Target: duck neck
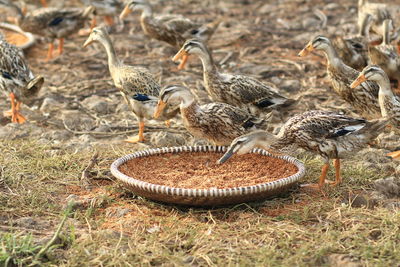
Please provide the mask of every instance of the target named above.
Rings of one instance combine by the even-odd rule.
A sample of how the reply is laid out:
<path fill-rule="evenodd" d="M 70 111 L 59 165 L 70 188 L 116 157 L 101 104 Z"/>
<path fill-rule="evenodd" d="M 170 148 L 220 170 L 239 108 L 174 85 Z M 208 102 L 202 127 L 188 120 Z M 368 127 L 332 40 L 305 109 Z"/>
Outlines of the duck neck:
<path fill-rule="evenodd" d="M 382 43 L 386 45 L 390 45 L 390 22 L 389 20 L 385 20 L 384 23 L 383 29 L 384 33 L 383 36 L 383 41 Z"/>
<path fill-rule="evenodd" d="M 325 49 L 323 51 L 326 56 L 328 63 L 328 65 L 333 66 L 331 67 L 337 68 L 341 67 L 344 63 L 342 61 L 338 56 L 337 53 L 333 47 L 333 46 L 330 45 Z"/>
<path fill-rule="evenodd" d="M 365 16 L 359 29 L 359 36 L 362 36 L 368 39 L 366 40 L 369 40 L 369 34 L 370 28 L 371 14 L 370 16 L 369 14 Z"/>
<path fill-rule="evenodd" d="M 150 5 L 145 5 L 143 6 L 142 7 L 142 11 L 141 18 L 142 20 L 146 18 L 150 18 L 153 17 L 153 13 L 152 8 Z"/>
<path fill-rule="evenodd" d="M 208 72 L 214 72 L 216 71 L 216 67 L 215 67 L 213 59 L 210 51 L 204 51 L 203 53 L 199 54 L 198 55 L 201 61 L 203 66 L 203 70 L 205 73 Z"/>
<path fill-rule="evenodd" d="M 382 77 L 381 79 L 376 81 L 379 87 L 379 94 L 388 95 L 393 96 L 393 92 L 392 92 L 389 78 L 386 76 L 387 77 Z"/>
<path fill-rule="evenodd" d="M 182 110 L 187 108 L 193 105 L 194 104 L 196 104 L 196 101 L 193 95 L 188 91 L 181 91 L 178 93 L 180 94 L 175 97 L 174 96 L 171 98 L 178 98 L 180 101 L 180 109 Z"/>
<path fill-rule="evenodd" d="M 358 3 L 359 8 L 360 7 L 363 6 L 368 3 L 368 0 L 359 0 Z"/>
<path fill-rule="evenodd" d="M 111 40 L 109 36 L 105 36 L 104 38 L 100 39 L 100 41 L 104 47 L 106 51 L 108 58 L 108 63 L 110 71 L 111 73 L 112 71 L 112 70 L 120 65 L 120 62 L 118 58 Z"/>

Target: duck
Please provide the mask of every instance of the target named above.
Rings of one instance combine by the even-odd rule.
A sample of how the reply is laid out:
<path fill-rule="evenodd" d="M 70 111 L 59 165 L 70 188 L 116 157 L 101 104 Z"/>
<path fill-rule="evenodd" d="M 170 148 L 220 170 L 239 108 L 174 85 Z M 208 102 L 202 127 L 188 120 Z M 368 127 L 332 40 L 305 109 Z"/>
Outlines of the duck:
<path fill-rule="evenodd" d="M 376 65 L 370 65 L 365 68 L 353 82 L 350 87 L 355 87 L 359 84 L 365 81 L 373 81 L 377 83 L 379 87 L 379 102 L 381 110 L 382 117 L 389 118 L 390 120 L 390 124 L 396 129 L 400 129 L 400 99 L 395 95 L 391 89 L 390 81 L 388 76 L 384 70 L 380 66 Z M 400 159 L 400 150 L 388 154 L 386 155 L 395 159 Z"/>
<path fill-rule="evenodd" d="M 359 75 L 359 71 L 356 70 L 345 64 L 338 56 L 329 38 L 319 35 L 309 41 L 310 42 L 297 54 L 301 57 L 308 55 L 311 51 L 318 50 L 323 51 L 327 59 L 327 72 L 332 84 L 334 91 L 344 100 L 353 107 L 358 114 L 363 117 L 368 119 L 372 119 L 381 117 L 379 104 L 378 101 L 378 97 L 379 87 L 375 82 L 367 81 L 352 89 L 350 85 L 355 78 Z"/>
<path fill-rule="evenodd" d="M 126 139 L 125 141 L 132 143 L 141 142 L 145 141 L 144 135 L 145 119 L 151 120 L 158 102 L 158 97 L 160 90 L 160 86 L 152 74 L 145 67 L 132 66 L 124 64 L 119 60 L 110 37 L 105 27 L 94 27 L 83 46 L 86 47 L 94 42 L 98 42 L 104 46 L 108 57 L 108 63 L 109 71 L 116 87 L 119 89 L 125 101 L 136 116 L 139 123 L 139 132 L 137 136 Z M 167 121 L 176 116 L 179 112 L 179 106 L 168 106 L 157 119 L 160 120 Z"/>
<path fill-rule="evenodd" d="M 49 39 L 49 46 L 46 61 L 53 59 L 54 41 L 55 39 L 59 39 L 59 43 L 58 50 L 60 55 L 63 53 L 64 39 L 65 38 L 77 32 L 84 27 L 84 23 L 88 20 L 90 15 L 92 15 L 95 10 L 93 6 L 86 7 L 85 9 L 75 8 L 39 8 L 25 14 L 18 6 L 9 0 L 0 0 L 0 5 L 4 5 L 13 9 L 17 14 L 17 24 L 23 31 L 30 32 Z"/>
<path fill-rule="evenodd" d="M 338 57 L 342 59 L 345 64 L 357 70 L 361 71 L 369 62 L 368 49 L 370 42 L 369 38 L 369 34 L 370 26 L 372 22 L 372 15 L 368 14 L 364 16 L 364 20 L 361 26 L 357 35 L 344 37 L 342 36 L 338 36 L 333 40 L 333 44 L 338 54 Z"/>
<path fill-rule="evenodd" d="M 211 103 L 200 105 L 191 92 L 187 87 L 176 85 L 165 86 L 160 92 L 158 104 L 153 117 L 157 118 L 167 104 L 180 102 L 180 111 L 184 126 L 194 137 L 201 139 L 205 139 L 216 145 L 228 145 L 237 137 L 249 132 L 266 126 L 266 119 L 260 119 L 237 107 L 224 103 Z"/>
<path fill-rule="evenodd" d="M 202 24 L 191 20 L 180 15 L 175 15 L 171 14 L 165 15 L 154 15 L 153 12 L 152 7 L 147 0 L 134 0 L 132 1 L 128 1 L 124 9 L 120 15 L 120 20 L 124 19 L 127 15 L 133 11 L 138 10 L 142 11 L 140 20 L 142 29 L 147 36 L 153 39 L 165 42 L 177 49 L 179 49 L 187 39 L 193 38 L 197 38 L 206 42 L 211 38 L 221 21 L 220 18 L 208 24 Z"/>
<path fill-rule="evenodd" d="M 386 19 L 393 20 L 388 8 L 387 4 L 381 3 L 370 3 L 369 0 L 358 0 L 358 25 L 360 29 L 365 18 L 369 13 L 373 18 L 373 22 L 371 26 L 371 30 L 380 36 L 384 36 L 384 22 Z M 397 36 L 396 33 L 392 37 L 394 40 Z M 392 31 L 393 27 L 389 30 Z"/>
<path fill-rule="evenodd" d="M 390 79 L 397 80 L 398 88 L 399 90 L 400 86 L 400 57 L 397 51 L 397 47 L 390 44 L 389 28 L 390 29 L 393 22 L 390 20 L 385 20 L 383 24 L 384 24 L 384 30 L 383 41 L 381 45 L 374 47 L 369 47 L 369 56 L 371 60 L 372 64 L 379 65 L 386 73 Z"/>
<path fill-rule="evenodd" d="M 96 15 L 100 15 L 104 17 L 104 20 L 107 26 L 112 26 L 114 25 L 114 17 L 118 15 L 123 8 L 124 6 L 124 1 L 120 0 L 81 0 L 85 6 L 91 6 L 95 7 L 96 12 L 95 10 Z M 91 29 L 93 29 L 97 24 L 96 16 L 94 16 L 92 20 Z"/>
<path fill-rule="evenodd" d="M 173 61 L 177 61 L 182 60 L 180 69 L 183 69 L 189 55 L 195 55 L 199 57 L 203 66 L 203 78 L 205 87 L 208 94 L 214 102 L 220 102 L 229 104 L 243 109 L 254 115 L 258 116 L 280 107 L 289 107 L 297 101 L 288 98 L 276 92 L 272 86 L 265 84 L 254 78 L 243 75 L 237 75 L 225 73 L 220 73 L 214 63 L 212 55 L 208 48 L 202 41 L 195 39 L 191 39 L 186 41 L 182 47 L 173 58 Z"/>
<path fill-rule="evenodd" d="M 381 118 L 369 121 L 361 118 L 355 118 L 331 111 L 312 110 L 304 113 L 295 115 L 285 123 L 278 134 L 274 135 L 265 131 L 257 131 L 238 137 L 232 141 L 226 152 L 217 162 L 221 164 L 225 162 L 235 154 L 243 154 L 248 153 L 254 148 L 260 148 L 268 150 L 272 152 L 291 153 L 301 148 L 309 152 L 317 154 L 322 157 L 324 163 L 322 167 L 318 183 L 309 186 L 322 190 L 326 179 L 327 173 L 330 167 L 330 160 L 333 159 L 335 170 L 335 180 L 333 185 L 339 185 L 342 181 L 342 177 L 340 172 L 341 164 L 340 160 L 351 155 L 365 147 L 379 135 L 384 129 L 388 122 L 387 118 Z"/>
<path fill-rule="evenodd" d="M 6 97 L 9 97 L 11 102 L 11 110 L 3 113 L 4 116 L 11 116 L 11 122 L 20 124 L 25 122 L 26 118 L 20 113 L 20 108 L 22 103 L 29 105 L 40 90 L 44 82 L 43 76 L 39 75 L 35 76 L 30 69 L 20 49 L 13 45 L 8 43 L 0 33 L 0 91 L 2 91 Z"/>

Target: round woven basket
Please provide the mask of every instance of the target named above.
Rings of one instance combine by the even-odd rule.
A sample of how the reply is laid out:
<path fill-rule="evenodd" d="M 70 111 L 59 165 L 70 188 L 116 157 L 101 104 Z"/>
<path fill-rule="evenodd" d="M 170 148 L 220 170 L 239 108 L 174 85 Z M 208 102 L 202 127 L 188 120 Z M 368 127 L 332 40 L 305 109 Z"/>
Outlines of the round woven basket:
<path fill-rule="evenodd" d="M 126 175 L 119 171 L 119 166 L 132 159 L 142 157 L 167 153 L 206 152 L 217 152 L 222 153 L 226 151 L 226 147 L 222 146 L 182 146 L 180 147 L 167 147 L 151 149 L 136 152 L 122 157 L 113 162 L 110 169 L 113 175 L 135 194 L 154 200 L 169 203 L 196 206 L 214 206 L 235 204 L 260 200 L 277 195 L 287 190 L 299 181 L 305 175 L 305 168 L 303 164 L 295 158 L 288 156 L 279 156 L 270 154 L 267 150 L 255 149 L 251 153 L 257 153 L 261 155 L 282 159 L 298 167 L 298 171 L 293 175 L 270 182 L 257 184 L 251 186 L 227 188 L 223 189 L 196 189 L 178 188 L 149 183 Z"/>
<path fill-rule="evenodd" d="M 35 39 L 34 35 L 28 32 L 24 32 L 20 27 L 8 23 L 0 22 L 0 31 L 2 28 L 6 30 L 15 32 L 26 37 L 28 41 L 21 45 L 17 45 L 17 47 L 21 49 L 25 49 L 28 48 L 34 44 L 35 40 Z"/>

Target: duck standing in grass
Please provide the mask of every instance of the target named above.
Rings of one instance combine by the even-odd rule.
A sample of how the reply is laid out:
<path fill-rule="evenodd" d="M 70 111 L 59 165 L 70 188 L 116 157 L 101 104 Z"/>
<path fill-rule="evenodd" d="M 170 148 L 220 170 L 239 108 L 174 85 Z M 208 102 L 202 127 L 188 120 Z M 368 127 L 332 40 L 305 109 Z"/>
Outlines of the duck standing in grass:
<path fill-rule="evenodd" d="M 129 0 L 126 5 L 120 16 L 121 20 L 134 10 L 139 10 L 142 12 L 140 21 L 142 29 L 148 37 L 165 42 L 178 49 L 180 48 L 187 39 L 193 38 L 197 38 L 206 42 L 210 39 L 221 21 L 217 20 L 209 24 L 201 24 L 179 15 L 170 14 L 166 15 L 153 15 L 152 7 L 147 0 Z"/>
<path fill-rule="evenodd" d="M 335 172 L 335 185 L 339 184 L 343 181 L 340 172 L 340 159 L 344 158 L 355 153 L 377 137 L 384 129 L 389 119 L 383 118 L 370 121 L 354 118 L 333 112 L 313 110 L 297 115 L 287 121 L 277 136 L 271 134 L 264 131 L 258 131 L 241 136 L 237 138 L 232 142 L 227 151 L 219 160 L 218 163 L 223 163 L 229 159 L 234 153 L 241 154 L 248 153 L 254 148 L 261 148 L 273 151 L 284 152 L 290 152 L 297 148 L 302 148 L 308 151 L 318 154 L 323 158 L 324 162 L 317 187 L 322 190 L 328 172 L 330 159 L 334 159 Z"/>
<path fill-rule="evenodd" d="M 375 82 L 369 81 L 361 83 L 356 88 L 351 88 L 350 85 L 358 75 L 360 72 L 346 65 L 338 56 L 330 40 L 326 37 L 318 35 L 308 43 L 304 49 L 299 52 L 299 56 L 304 57 L 314 50 L 318 50 L 323 51 L 327 59 L 327 72 L 332 84 L 334 91 L 348 103 L 363 117 L 370 119 L 378 118 L 381 117 L 379 104 L 378 101 L 378 97 L 379 87 Z"/>
<path fill-rule="evenodd" d="M 400 99 L 395 96 L 392 91 L 389 78 L 383 69 L 376 65 L 370 65 L 372 66 L 367 66 L 353 82 L 351 86 L 355 87 L 362 82 L 369 80 L 370 81 L 375 81 L 379 86 L 379 103 L 381 108 L 382 116 L 386 118 L 390 118 L 391 125 L 400 130 Z M 400 151 L 396 151 L 388 154 L 391 158 L 400 159 Z"/>
<path fill-rule="evenodd" d="M 287 98 L 274 91 L 272 87 L 261 82 L 254 78 L 242 75 L 237 75 L 222 73 L 218 71 L 213 61 L 211 53 L 202 41 L 194 39 L 187 41 L 173 59 L 175 61 L 182 59 L 181 67 L 183 67 L 189 55 L 197 55 L 203 63 L 203 77 L 206 90 L 213 101 L 225 103 L 241 108 L 255 115 L 259 115 L 280 107 L 289 106 L 296 102 Z"/>
<path fill-rule="evenodd" d="M 55 38 L 59 40 L 58 50 L 60 55 L 62 54 L 64 45 L 64 38 L 65 38 L 77 32 L 84 27 L 84 22 L 88 20 L 90 15 L 94 12 L 95 8 L 91 6 L 84 9 L 74 8 L 39 8 L 26 14 L 19 7 L 9 0 L 0 0 L 0 4 L 13 9 L 17 14 L 17 22 L 19 27 L 23 30 L 46 38 L 50 40 L 46 61 L 53 58 L 54 42 Z"/>
<path fill-rule="evenodd" d="M 44 78 L 39 75 L 35 77 L 30 69 L 22 55 L 22 52 L 16 47 L 8 43 L 0 33 L 0 91 L 10 98 L 11 104 L 11 110 L 4 112 L 4 116 L 11 116 L 11 121 L 15 123 L 24 123 L 26 120 L 24 116 L 19 112 L 20 110 L 21 103 L 29 104 L 41 88 L 44 82 Z"/>
<path fill-rule="evenodd" d="M 181 86 L 174 85 L 163 88 L 160 92 L 158 104 L 154 116 L 156 118 L 160 115 L 164 108 L 167 104 L 179 102 L 181 114 L 185 128 L 194 136 L 201 139 L 205 139 L 217 145 L 229 145 L 234 138 L 254 130 L 265 128 L 266 121 L 255 117 L 242 109 L 223 103 L 213 103 L 202 105 L 199 104 L 188 88 Z"/>
<path fill-rule="evenodd" d="M 153 115 L 157 104 L 157 97 L 159 94 L 160 86 L 151 73 L 146 68 L 126 65 L 121 62 L 118 58 L 110 38 L 106 29 L 101 27 L 94 28 L 83 46 L 85 47 L 96 41 L 101 43 L 105 48 L 108 58 L 108 64 L 110 73 L 115 85 L 120 91 L 133 113 L 137 116 L 139 123 L 139 131 L 138 136 L 125 140 L 132 143 L 144 141 L 144 128 L 145 126 L 144 119 L 153 119 Z M 173 107 L 169 106 L 159 115 L 158 120 L 166 121 L 174 117 L 179 111 L 179 107 L 177 106 Z"/>

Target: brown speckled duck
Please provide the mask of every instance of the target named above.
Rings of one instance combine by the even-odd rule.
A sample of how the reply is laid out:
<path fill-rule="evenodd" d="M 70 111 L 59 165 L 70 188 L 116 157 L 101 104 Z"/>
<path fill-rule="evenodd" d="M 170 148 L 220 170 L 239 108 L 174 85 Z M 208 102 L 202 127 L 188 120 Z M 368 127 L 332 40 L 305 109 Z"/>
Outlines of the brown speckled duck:
<path fill-rule="evenodd" d="M 226 103 L 243 109 L 255 115 L 262 113 L 268 112 L 279 107 L 292 105 L 295 101 L 287 98 L 276 92 L 274 88 L 251 77 L 242 75 L 236 75 L 224 73 L 220 73 L 213 61 L 212 55 L 204 43 L 196 39 L 192 39 L 187 41 L 173 59 L 175 61 L 182 59 L 181 67 L 182 69 L 189 55 L 197 55 L 203 63 L 203 75 L 205 88 L 213 101 Z"/>
<path fill-rule="evenodd" d="M 350 117 L 333 112 L 315 110 L 306 112 L 302 114 L 296 115 L 287 121 L 277 136 L 271 134 L 264 131 L 257 131 L 237 138 L 232 142 L 227 151 L 218 162 L 223 163 L 231 157 L 234 153 L 241 154 L 248 153 L 254 148 L 261 148 L 273 151 L 290 152 L 298 148 L 318 154 L 323 158 L 324 162 L 317 187 L 321 189 L 324 185 L 328 170 L 330 166 L 330 159 L 334 159 L 334 164 L 336 172 L 334 185 L 341 184 L 342 178 L 340 172 L 340 160 L 354 153 L 363 148 L 383 131 L 388 122 L 386 118 L 377 119 L 372 121 Z"/>
<path fill-rule="evenodd" d="M 26 121 L 25 117 L 19 112 L 21 103 L 30 104 L 31 100 L 35 97 L 42 86 L 44 82 L 44 78 L 40 75 L 35 77 L 26 62 L 22 55 L 22 52 L 16 47 L 6 42 L 6 41 L 0 33 L 0 89 L 6 96 L 10 98 L 11 104 L 11 110 L 4 112 L 4 116 L 10 116 L 12 122 L 18 123 L 22 123 Z"/>
<path fill-rule="evenodd" d="M 217 20 L 209 24 L 201 24 L 179 15 L 153 15 L 152 7 L 147 0 L 130 0 L 119 17 L 122 19 L 131 12 L 135 10 L 140 10 L 142 13 L 140 21 L 141 21 L 141 26 L 145 34 L 151 38 L 165 42 L 179 49 L 187 39 L 193 38 L 197 38 L 204 41 L 208 41 L 215 31 L 221 20 Z"/>
<path fill-rule="evenodd" d="M 139 132 L 137 136 L 125 140 L 132 143 L 144 141 L 144 129 L 145 125 L 144 120 L 147 119 L 151 120 L 155 111 L 156 106 L 160 89 L 160 86 L 148 69 L 141 67 L 126 65 L 119 60 L 115 51 L 111 40 L 106 29 L 102 27 L 95 27 L 84 44 L 85 47 L 96 41 L 101 43 L 104 47 L 108 56 L 108 64 L 110 73 L 115 85 L 120 91 L 131 110 L 136 116 L 139 122 Z M 160 114 L 161 116 L 156 119 L 165 121 L 174 117 L 179 111 L 179 107 L 170 105 Z"/>
<path fill-rule="evenodd" d="M 379 102 L 381 110 L 382 116 L 390 119 L 390 124 L 396 128 L 396 129 L 400 130 L 400 99 L 394 95 L 391 89 L 390 81 L 387 75 L 383 69 L 376 65 L 372 65 L 366 67 L 354 81 L 351 86 L 355 87 L 359 84 L 365 81 L 373 81 L 377 83 L 379 87 Z M 400 151 L 394 151 L 387 155 L 397 159 L 400 158 Z"/>
<path fill-rule="evenodd" d="M 167 104 L 175 103 L 179 102 L 181 114 L 185 128 L 194 136 L 201 139 L 205 139 L 217 145 L 229 145 L 234 138 L 257 129 L 264 128 L 266 121 L 255 117 L 242 109 L 223 103 L 211 103 L 203 105 L 199 104 L 188 88 L 181 86 L 174 85 L 163 88 L 160 92 L 159 101 L 154 116 L 157 118 Z"/>
<path fill-rule="evenodd" d="M 49 45 L 47 60 L 53 59 L 52 58 L 54 47 L 53 43 L 55 39 L 59 39 L 59 54 L 62 54 L 63 50 L 64 38 L 65 38 L 77 32 L 84 27 L 85 22 L 94 11 L 94 7 L 90 6 L 84 9 L 72 8 L 64 8 L 60 9 L 56 8 L 39 8 L 26 14 L 16 5 L 9 0 L 0 0 L 0 5 L 4 5 L 13 9 L 17 14 L 18 25 L 22 30 L 48 38 L 50 40 Z"/>
<path fill-rule="evenodd" d="M 318 50 L 323 51 L 327 59 L 327 70 L 329 77 L 331 80 L 334 91 L 348 103 L 362 116 L 368 118 L 380 118 L 380 109 L 378 101 L 378 95 L 379 89 L 378 85 L 374 82 L 369 81 L 361 83 L 360 85 L 353 89 L 349 86 L 359 74 L 358 71 L 346 65 L 338 56 L 332 44 L 328 38 L 323 36 L 317 36 L 311 40 L 299 54 L 299 56 L 305 56 L 313 50 Z"/>

